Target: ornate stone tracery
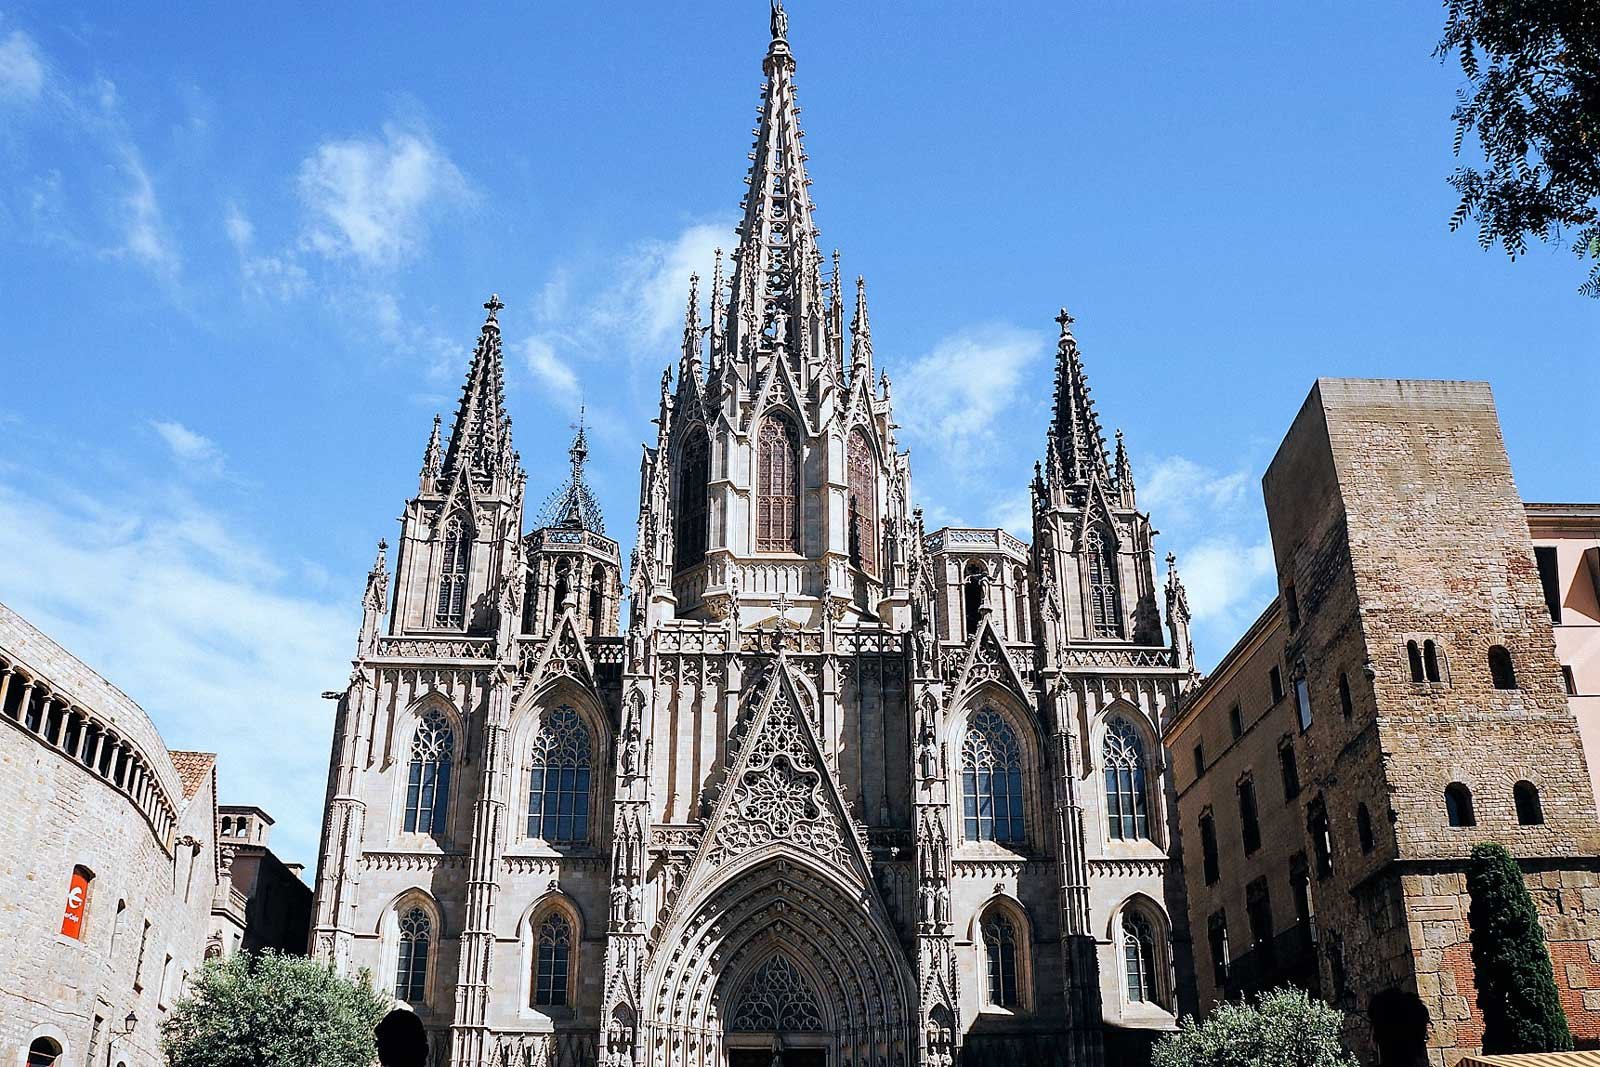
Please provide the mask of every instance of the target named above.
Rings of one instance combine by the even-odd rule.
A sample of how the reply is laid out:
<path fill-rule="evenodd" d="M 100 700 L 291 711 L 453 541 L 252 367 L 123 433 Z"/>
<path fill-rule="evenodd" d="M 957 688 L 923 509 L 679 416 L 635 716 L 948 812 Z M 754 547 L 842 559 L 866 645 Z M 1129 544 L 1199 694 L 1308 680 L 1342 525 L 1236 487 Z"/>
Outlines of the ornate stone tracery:
<path fill-rule="evenodd" d="M 794 964 L 782 953 L 773 956 L 757 970 L 742 993 L 737 1009 L 727 1026 L 730 1031 L 761 1032 L 802 1032 L 823 1030 L 823 1021 L 819 1012 L 815 995 Z"/>

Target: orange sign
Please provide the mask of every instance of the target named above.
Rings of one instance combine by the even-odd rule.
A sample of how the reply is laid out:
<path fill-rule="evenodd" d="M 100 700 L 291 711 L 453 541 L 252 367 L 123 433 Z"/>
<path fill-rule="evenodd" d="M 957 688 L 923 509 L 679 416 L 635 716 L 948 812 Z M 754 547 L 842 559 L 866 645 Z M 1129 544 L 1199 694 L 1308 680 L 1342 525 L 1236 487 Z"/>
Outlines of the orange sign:
<path fill-rule="evenodd" d="M 61 931 L 63 935 L 81 940 L 89 886 L 88 879 L 81 869 L 75 868 L 72 875 Z"/>

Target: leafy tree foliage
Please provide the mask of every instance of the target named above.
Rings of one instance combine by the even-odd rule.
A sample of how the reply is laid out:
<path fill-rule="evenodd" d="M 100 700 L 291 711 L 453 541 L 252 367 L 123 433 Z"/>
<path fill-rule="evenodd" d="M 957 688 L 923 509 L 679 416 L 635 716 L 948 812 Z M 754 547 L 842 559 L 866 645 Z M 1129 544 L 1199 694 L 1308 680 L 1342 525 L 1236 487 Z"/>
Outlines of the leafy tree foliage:
<path fill-rule="evenodd" d="M 374 1029 L 389 1007 L 364 972 L 358 983 L 339 977 L 323 962 L 268 951 L 256 956 L 242 951 L 225 960 L 209 960 L 162 1025 L 162 1047 L 170 1067 L 368 1067 L 376 1061 Z"/>
<path fill-rule="evenodd" d="M 1455 151 L 1459 156 L 1465 134 L 1471 130 L 1483 147 L 1484 167 L 1459 167 L 1449 181 L 1462 196 L 1450 224 L 1455 230 L 1470 217 L 1478 223 L 1480 244 L 1486 249 L 1499 242 L 1512 259 L 1526 251 L 1529 236 L 1545 241 L 1571 234 L 1574 252 L 1592 264 L 1581 293 L 1600 298 L 1600 5 L 1593 0 L 1445 0 L 1448 21 L 1435 53 L 1441 59 L 1458 56 L 1469 86 L 1457 92 Z"/>
<path fill-rule="evenodd" d="M 1535 907 L 1517 862 L 1503 846 L 1491 843 L 1473 847 L 1467 879 L 1470 902 L 1469 917 L 1479 1005 L 1484 1017 L 1484 1049 L 1486 1053 L 1522 1053 L 1572 1050 L 1573 1042 L 1559 998 L 1550 958 Z"/>
<path fill-rule="evenodd" d="M 1297 988 L 1285 987 L 1265 992 L 1252 1002 L 1225 1002 L 1217 1006 L 1199 1025 L 1191 1018 L 1184 1019 L 1178 1032 L 1165 1037 L 1154 1049 L 1151 1067 L 1357 1067 L 1357 1061 L 1343 1048 L 1339 1035 L 1344 1015 L 1339 1010 Z"/>

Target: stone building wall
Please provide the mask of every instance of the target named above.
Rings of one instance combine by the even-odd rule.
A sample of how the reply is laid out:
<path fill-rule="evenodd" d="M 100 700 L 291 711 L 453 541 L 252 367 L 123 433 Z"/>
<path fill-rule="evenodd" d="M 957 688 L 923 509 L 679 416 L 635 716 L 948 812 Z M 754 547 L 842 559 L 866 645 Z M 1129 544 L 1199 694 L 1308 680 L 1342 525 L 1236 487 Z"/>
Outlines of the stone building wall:
<path fill-rule="evenodd" d="M 1365 1062 L 1453 1064 L 1482 1040 L 1473 994 L 1463 870 L 1473 844 L 1499 840 L 1519 856 L 1538 904 L 1575 1034 L 1587 1037 L 1600 1022 L 1586 999 L 1598 954 L 1595 808 L 1576 724 L 1561 688 L 1549 618 L 1488 387 L 1478 383 L 1324 380 L 1315 387 L 1266 473 L 1264 488 L 1279 577 L 1279 602 L 1192 697 L 1168 737 L 1179 762 L 1179 796 L 1197 942 L 1213 908 L 1228 908 L 1230 945 L 1239 945 L 1233 914 L 1261 866 L 1282 869 L 1304 854 L 1304 923 L 1290 945 L 1323 995 L 1348 1010 L 1348 1040 Z M 1295 749 L 1301 790 L 1294 825 L 1268 828 L 1268 810 L 1281 792 L 1276 759 L 1268 763 L 1272 784 L 1258 790 L 1264 845 L 1241 869 L 1222 816 L 1226 788 L 1243 763 L 1265 764 L 1285 743 Z M 1228 729 L 1229 710 L 1269 663 L 1280 663 L 1286 698 L 1261 741 L 1233 746 L 1196 784 L 1183 753 Z M 1199 812 L 1208 802 L 1218 814 L 1221 879 L 1205 889 L 1198 839 Z M 1517 782 L 1536 786 L 1542 819 L 1519 811 L 1512 799 Z M 1446 788 L 1471 797 L 1472 817 L 1447 818 Z M 1495 679 L 1489 658 L 1494 646 L 1508 650 L 1516 678 Z M 1219 994 L 1202 967 L 1203 1000 Z M 1286 926 L 1273 891 L 1273 927 Z"/>
<path fill-rule="evenodd" d="M 214 935 L 220 945 L 236 945 L 241 926 L 217 867 L 214 758 L 206 753 L 168 753 L 151 723 L 133 702 L 9 609 L 0 604 L 0 706 L 0 769 L 11 786 L 11 800 L 0 809 L 0 883 L 8 888 L 0 907 L 0 1062 L 21 1064 L 32 1041 L 48 1037 L 60 1046 L 65 1064 L 95 1063 L 147 1067 L 160 1063 L 158 1027 L 191 974 L 200 967 Z M 80 939 L 62 934 L 70 881 L 76 866 L 92 873 Z M 73 717 L 98 727 L 114 755 L 105 773 L 97 750 L 82 745 L 88 729 L 68 730 Z M 123 1031 L 130 1012 L 138 1018 L 131 1035 Z M 19 700 L 19 688 L 32 682 L 27 704 Z"/>

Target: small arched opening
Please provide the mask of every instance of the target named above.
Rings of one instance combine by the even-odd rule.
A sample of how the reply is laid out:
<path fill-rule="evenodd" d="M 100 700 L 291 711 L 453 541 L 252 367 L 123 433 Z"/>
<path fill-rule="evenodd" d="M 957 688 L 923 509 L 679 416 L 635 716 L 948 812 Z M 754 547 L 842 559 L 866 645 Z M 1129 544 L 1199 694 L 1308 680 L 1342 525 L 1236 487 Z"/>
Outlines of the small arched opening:
<path fill-rule="evenodd" d="M 1501 690 L 1510 690 L 1518 688 L 1512 657 L 1509 651 L 1502 645 L 1493 645 L 1488 652 L 1488 663 L 1494 688 Z"/>
<path fill-rule="evenodd" d="M 394 1009 L 379 1022 L 375 1030 L 378 1058 L 381 1067 L 425 1067 L 428 1060 L 428 1040 L 425 1028 L 414 1012 L 403 1009 Z"/>

